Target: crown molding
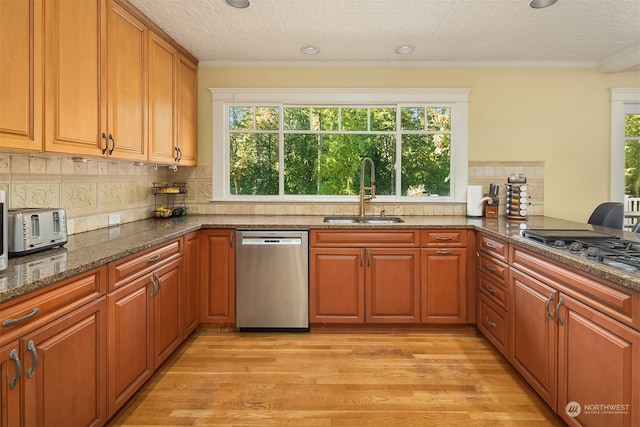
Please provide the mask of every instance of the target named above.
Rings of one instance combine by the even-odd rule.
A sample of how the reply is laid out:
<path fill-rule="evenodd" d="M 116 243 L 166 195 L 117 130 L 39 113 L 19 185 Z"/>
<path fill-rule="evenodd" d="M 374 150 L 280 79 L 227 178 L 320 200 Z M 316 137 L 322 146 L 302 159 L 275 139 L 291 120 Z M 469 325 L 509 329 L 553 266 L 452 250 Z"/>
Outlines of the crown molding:
<path fill-rule="evenodd" d="M 321 61 L 314 60 L 310 61 L 200 61 L 199 68 L 591 68 L 596 69 L 601 65 L 597 62 L 585 61 Z"/>
<path fill-rule="evenodd" d="M 633 70 L 640 70 L 640 42 L 614 54 L 602 61 L 599 70 L 602 73 L 614 73 Z"/>

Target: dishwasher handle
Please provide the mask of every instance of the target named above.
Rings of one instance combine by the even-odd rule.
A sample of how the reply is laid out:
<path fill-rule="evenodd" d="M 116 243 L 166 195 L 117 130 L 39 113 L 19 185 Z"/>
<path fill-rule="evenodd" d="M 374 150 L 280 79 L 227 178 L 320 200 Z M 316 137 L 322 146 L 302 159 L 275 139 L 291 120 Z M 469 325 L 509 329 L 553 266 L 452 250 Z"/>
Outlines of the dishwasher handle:
<path fill-rule="evenodd" d="M 241 243 L 244 246 L 253 246 L 262 245 L 266 246 L 285 245 L 302 245 L 302 239 L 298 237 L 259 237 L 261 238 L 253 237 L 243 237 Z"/>

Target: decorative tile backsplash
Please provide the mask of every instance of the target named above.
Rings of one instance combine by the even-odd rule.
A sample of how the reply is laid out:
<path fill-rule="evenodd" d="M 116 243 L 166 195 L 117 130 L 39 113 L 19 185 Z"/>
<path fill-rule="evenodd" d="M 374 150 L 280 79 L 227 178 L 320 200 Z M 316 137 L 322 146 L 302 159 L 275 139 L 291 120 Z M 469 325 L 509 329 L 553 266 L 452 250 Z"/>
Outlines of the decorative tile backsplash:
<path fill-rule="evenodd" d="M 61 207 L 66 210 L 69 234 L 108 227 L 108 214 L 119 213 L 122 222 L 131 222 L 151 217 L 156 202 L 151 190 L 154 182 L 162 181 L 171 184 L 176 181 L 187 182 L 186 204 L 190 213 L 214 214 L 293 215 L 356 215 L 358 211 L 357 203 L 262 203 L 240 202 L 211 202 L 211 166 L 179 167 L 176 173 L 166 167 L 147 164 L 139 166 L 133 162 L 102 159 L 89 159 L 85 162 L 74 162 L 71 157 L 42 154 L 29 154 L 0 152 L 0 188 L 7 191 L 9 208 L 44 207 Z M 469 162 L 469 185 L 482 185 L 486 193 L 490 183 L 505 184 L 510 173 L 526 175 L 531 197 L 529 215 L 544 215 L 544 162 Z M 372 203 L 367 203 L 367 213 L 379 215 L 383 209 L 386 215 L 425 216 L 454 215 L 466 216 L 466 203 Z M 502 188 L 499 214 L 504 215 L 504 200 L 506 193 Z M 158 196 L 157 204 L 167 203 L 162 197 Z"/>

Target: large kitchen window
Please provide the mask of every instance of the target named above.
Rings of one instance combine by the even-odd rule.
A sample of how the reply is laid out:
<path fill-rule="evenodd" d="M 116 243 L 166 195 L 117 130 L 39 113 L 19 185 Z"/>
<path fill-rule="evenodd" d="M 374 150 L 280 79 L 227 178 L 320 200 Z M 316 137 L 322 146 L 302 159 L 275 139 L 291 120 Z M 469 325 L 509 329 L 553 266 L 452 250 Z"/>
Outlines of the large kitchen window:
<path fill-rule="evenodd" d="M 357 197 L 360 181 L 360 163 L 362 158 L 369 157 L 374 161 L 378 201 L 442 201 L 463 200 L 467 176 L 467 90 L 365 90 L 354 92 L 339 90 L 247 90 L 213 89 L 213 200 L 292 200 L 345 200 L 350 196 Z M 370 185 L 367 168 L 366 185 Z"/>

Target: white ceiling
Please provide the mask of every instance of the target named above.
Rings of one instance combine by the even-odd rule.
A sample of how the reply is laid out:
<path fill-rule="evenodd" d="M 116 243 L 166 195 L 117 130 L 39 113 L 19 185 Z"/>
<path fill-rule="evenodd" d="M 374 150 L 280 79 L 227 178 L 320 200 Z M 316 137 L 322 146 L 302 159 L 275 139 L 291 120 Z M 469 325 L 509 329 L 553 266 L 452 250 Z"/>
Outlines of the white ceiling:
<path fill-rule="evenodd" d="M 236 9 L 226 4 L 225 0 L 129 0 L 140 10 L 201 61 L 201 65 L 278 64 L 320 65 L 327 64 L 433 66 L 510 66 L 595 67 L 604 72 L 615 72 L 640 68 L 640 0 L 560 0 L 554 5 L 545 9 L 532 9 L 529 5 L 530 0 L 253 0 L 247 9 Z M 313 44 L 321 49 L 320 54 L 313 56 L 302 55 L 300 47 Z M 415 46 L 415 51 L 409 55 L 396 55 L 395 47 L 407 44 Z"/>

